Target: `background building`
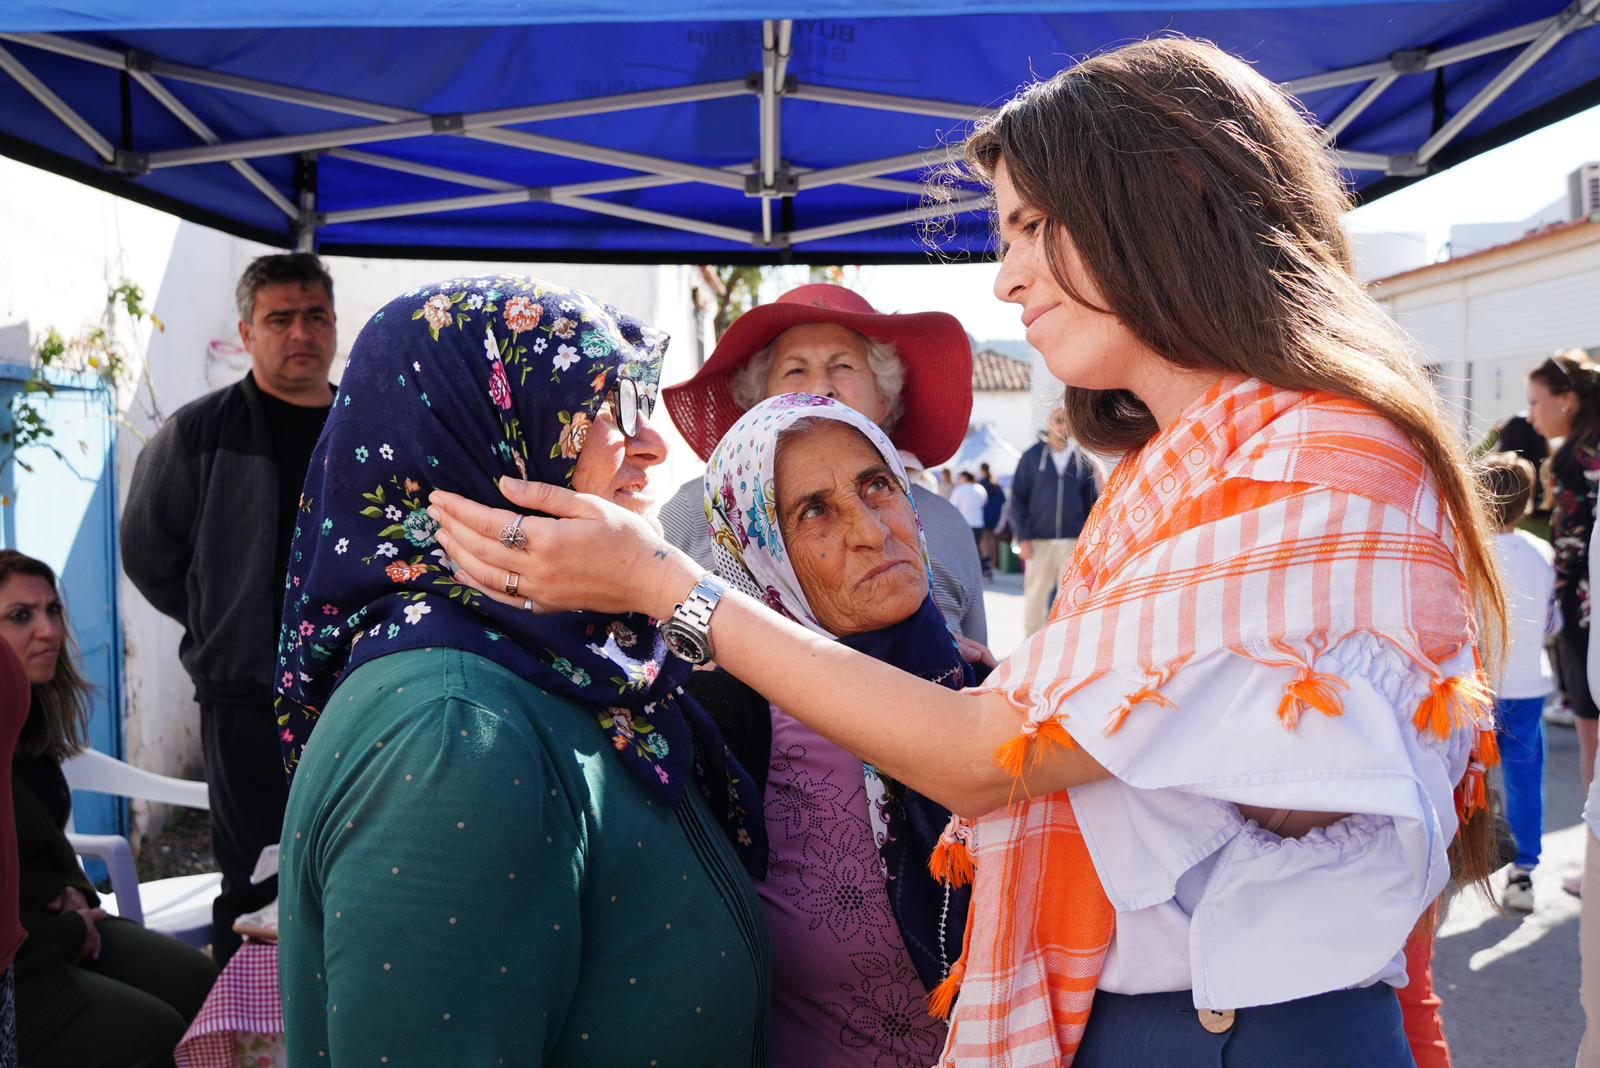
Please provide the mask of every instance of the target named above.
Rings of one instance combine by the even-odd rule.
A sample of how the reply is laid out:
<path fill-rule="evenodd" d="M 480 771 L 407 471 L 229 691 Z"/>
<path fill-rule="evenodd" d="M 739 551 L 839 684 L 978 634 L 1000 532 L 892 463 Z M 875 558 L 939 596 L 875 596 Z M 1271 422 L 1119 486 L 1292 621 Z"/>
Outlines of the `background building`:
<path fill-rule="evenodd" d="M 1600 351 L 1600 164 L 1588 164 L 1570 174 L 1568 196 L 1520 222 L 1451 228 L 1450 259 L 1393 274 L 1371 283 L 1371 292 L 1413 339 L 1416 358 L 1435 372 L 1441 391 L 1457 409 L 1464 434 L 1476 441 L 1499 419 L 1526 408 L 1526 374 L 1551 353 L 1575 347 Z M 1481 245 L 1488 238 L 1500 238 L 1499 243 Z"/>

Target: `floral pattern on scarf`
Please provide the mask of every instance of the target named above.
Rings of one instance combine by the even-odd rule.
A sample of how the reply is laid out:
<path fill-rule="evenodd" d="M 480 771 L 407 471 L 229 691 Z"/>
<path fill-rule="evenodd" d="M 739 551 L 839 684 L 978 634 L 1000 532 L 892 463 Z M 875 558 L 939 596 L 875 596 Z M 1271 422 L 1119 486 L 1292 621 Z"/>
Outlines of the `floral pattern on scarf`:
<path fill-rule="evenodd" d="M 706 715 L 679 691 L 690 667 L 669 655 L 654 620 L 581 612 L 541 616 L 502 605 L 457 582 L 426 509 L 428 493 L 439 488 L 491 503 L 502 501 L 496 480 L 509 475 L 568 487 L 591 425 L 618 375 L 632 378 L 644 397 L 656 395 L 667 336 L 585 293 L 526 277 L 459 278 L 409 291 L 375 314 L 356 340 L 335 404 L 311 460 L 291 552 L 278 654 L 277 709 L 280 738 L 291 774 L 329 696 L 350 670 L 368 660 L 402 650 L 443 646 L 485 655 L 546 691 L 590 708 L 626 766 L 651 790 L 676 805 L 691 774 Z"/>

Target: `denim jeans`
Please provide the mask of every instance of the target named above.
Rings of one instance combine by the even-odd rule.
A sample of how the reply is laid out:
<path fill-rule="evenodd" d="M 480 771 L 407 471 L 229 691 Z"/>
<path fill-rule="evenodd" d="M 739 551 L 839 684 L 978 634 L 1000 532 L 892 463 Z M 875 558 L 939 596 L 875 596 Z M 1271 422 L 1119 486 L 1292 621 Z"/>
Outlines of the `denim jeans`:
<path fill-rule="evenodd" d="M 1507 819 L 1517 843 L 1516 866 L 1527 869 L 1533 869 L 1539 863 L 1543 828 L 1543 782 L 1545 751 L 1542 715 L 1544 702 L 1542 698 L 1502 699 L 1496 703 L 1497 732 L 1505 786 Z"/>
<path fill-rule="evenodd" d="M 1189 991 L 1128 996 L 1096 992 L 1082 1044 L 1073 1065 L 1077 1068 L 1406 1068 L 1416 1066 L 1403 1029 L 1401 1009 L 1393 988 L 1379 982 L 1369 987 L 1332 992 L 1275 1005 L 1241 1009 L 1232 1028 L 1223 1034 L 1210 1034 L 1198 1021 Z"/>

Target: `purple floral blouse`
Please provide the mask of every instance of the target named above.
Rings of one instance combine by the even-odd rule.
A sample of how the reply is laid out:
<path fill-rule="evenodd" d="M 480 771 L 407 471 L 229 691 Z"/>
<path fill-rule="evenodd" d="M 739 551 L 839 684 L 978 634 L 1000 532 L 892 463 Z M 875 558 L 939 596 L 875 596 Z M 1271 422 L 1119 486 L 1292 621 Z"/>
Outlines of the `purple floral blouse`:
<path fill-rule="evenodd" d="M 928 1015 L 922 988 L 888 903 L 861 762 L 774 706 L 771 757 L 764 806 L 770 853 L 768 877 L 758 885 L 772 936 L 774 982 L 771 1044 L 773 1068 L 925 1068 L 939 1056 L 946 1026 Z"/>

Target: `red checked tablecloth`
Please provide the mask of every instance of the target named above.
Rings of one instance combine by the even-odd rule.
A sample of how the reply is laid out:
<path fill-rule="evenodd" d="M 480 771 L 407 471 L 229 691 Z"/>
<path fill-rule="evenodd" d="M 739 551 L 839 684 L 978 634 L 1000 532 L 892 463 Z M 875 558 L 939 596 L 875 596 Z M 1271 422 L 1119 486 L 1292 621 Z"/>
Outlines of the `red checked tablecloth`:
<path fill-rule="evenodd" d="M 220 974 L 203 1007 L 175 1050 L 176 1068 L 286 1068 L 287 1059 L 282 1040 L 283 1022 L 278 983 L 277 944 L 247 939 Z"/>

